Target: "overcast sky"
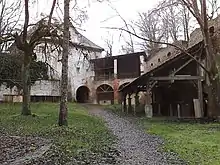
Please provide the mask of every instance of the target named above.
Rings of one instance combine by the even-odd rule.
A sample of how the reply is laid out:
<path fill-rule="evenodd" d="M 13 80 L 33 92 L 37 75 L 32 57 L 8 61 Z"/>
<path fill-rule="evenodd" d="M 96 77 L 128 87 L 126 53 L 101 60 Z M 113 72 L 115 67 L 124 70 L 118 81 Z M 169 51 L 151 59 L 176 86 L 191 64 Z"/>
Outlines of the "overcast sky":
<path fill-rule="evenodd" d="M 114 39 L 114 41 L 113 50 L 114 54 L 118 54 L 121 47 L 121 43 L 122 45 L 124 40 L 119 38 L 120 34 L 114 30 L 108 30 L 100 27 L 120 27 L 124 26 L 123 21 L 118 17 L 112 17 L 114 18 L 107 20 L 109 21 L 103 21 L 111 17 L 117 14 L 116 13 L 106 2 L 102 2 L 104 3 L 92 3 L 88 9 L 89 20 L 86 22 L 82 28 L 86 30 L 85 35 L 94 42 L 105 48 L 106 46 L 104 40 L 112 35 L 113 35 Z M 153 7 L 158 1 L 159 0 L 113 0 L 115 1 L 110 1 L 112 2 L 112 6 L 115 7 L 122 17 L 128 21 L 136 20 L 138 12 L 146 11 L 147 10 Z"/>
<path fill-rule="evenodd" d="M 88 19 L 81 27 L 82 31 L 79 31 L 92 41 L 97 44 L 106 49 L 105 39 L 111 37 L 112 34 L 114 39 L 113 51 L 113 55 L 118 54 L 122 44 L 124 44 L 124 39 L 119 37 L 120 36 L 120 32 L 113 30 L 109 30 L 101 27 L 120 27 L 124 26 L 122 20 L 118 17 L 114 17 L 105 22 L 105 20 L 112 17 L 117 13 L 109 6 L 107 2 L 100 3 L 95 0 L 77 0 L 81 3 L 81 7 L 87 9 Z M 110 0 L 113 7 L 117 9 L 121 16 L 129 22 L 137 19 L 138 12 L 146 11 L 154 6 L 159 0 Z M 38 3 L 32 5 L 32 9 L 30 10 L 32 17 L 33 22 L 39 20 L 41 12 L 42 13 L 48 14 L 51 8 L 52 0 L 38 0 Z M 57 8 L 54 15 L 59 15 L 62 20 L 63 17 L 62 15 Z M 63 10 L 62 4 L 63 0 L 59 0 L 60 4 L 61 2 L 60 8 Z M 73 9 L 70 11 L 71 15 L 74 20 Z M 74 1 L 70 2 L 73 6 Z"/>

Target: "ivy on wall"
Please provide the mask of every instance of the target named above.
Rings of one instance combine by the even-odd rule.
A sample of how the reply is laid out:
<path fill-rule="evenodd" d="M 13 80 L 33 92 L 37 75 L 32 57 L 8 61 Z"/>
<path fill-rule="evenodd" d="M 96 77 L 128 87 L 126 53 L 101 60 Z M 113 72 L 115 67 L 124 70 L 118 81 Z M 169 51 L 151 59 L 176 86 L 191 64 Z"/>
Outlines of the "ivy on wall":
<path fill-rule="evenodd" d="M 22 71 L 22 60 L 23 56 L 21 55 L 5 53 L 4 54 L 0 54 L 0 85 L 5 84 L 8 88 L 12 88 L 15 86 L 19 88 L 20 89 L 22 89 L 22 83 L 21 79 Z M 48 68 L 47 64 L 41 61 L 37 61 L 33 59 L 31 63 L 30 70 L 31 84 L 33 84 L 38 80 L 47 80 L 48 78 Z"/>

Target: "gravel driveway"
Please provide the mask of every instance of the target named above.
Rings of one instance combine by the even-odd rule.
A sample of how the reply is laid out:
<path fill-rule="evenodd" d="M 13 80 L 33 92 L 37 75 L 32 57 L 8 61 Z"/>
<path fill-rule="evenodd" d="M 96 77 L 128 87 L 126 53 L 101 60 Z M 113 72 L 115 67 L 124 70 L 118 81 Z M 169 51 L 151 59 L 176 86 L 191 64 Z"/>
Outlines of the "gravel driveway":
<path fill-rule="evenodd" d="M 165 153 L 159 152 L 159 148 L 163 141 L 159 137 L 147 134 L 130 121 L 125 118 L 122 118 L 108 111 L 103 110 L 97 106 L 87 106 L 92 114 L 103 118 L 106 122 L 107 126 L 113 133 L 117 137 L 118 141 L 116 147 L 120 154 L 120 158 L 118 158 L 118 164 L 123 165 L 161 165 L 176 164 L 176 165 L 183 164 L 187 164 L 177 158 L 176 154 L 172 153 Z"/>

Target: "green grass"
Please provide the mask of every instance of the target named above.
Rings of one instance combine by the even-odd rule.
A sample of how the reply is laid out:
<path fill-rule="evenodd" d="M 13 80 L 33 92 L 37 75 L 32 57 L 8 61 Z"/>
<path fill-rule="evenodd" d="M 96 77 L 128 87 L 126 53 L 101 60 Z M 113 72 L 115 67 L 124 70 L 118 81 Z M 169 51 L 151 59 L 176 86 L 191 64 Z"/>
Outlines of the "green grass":
<path fill-rule="evenodd" d="M 68 127 L 61 127 L 57 126 L 59 104 L 51 103 L 35 103 L 31 105 L 32 114 L 33 113 L 37 115 L 35 117 L 31 116 L 21 116 L 20 113 L 21 104 L 0 104 L 0 132 L 7 133 L 11 135 L 28 136 L 33 136 L 42 137 L 54 140 L 56 151 L 53 151 L 62 158 L 58 161 L 67 161 L 71 159 L 71 157 L 86 161 L 93 154 L 95 158 L 100 157 L 107 152 L 114 139 L 105 126 L 102 120 L 94 116 L 90 116 L 84 108 L 76 104 L 69 104 L 68 121 Z"/>
<path fill-rule="evenodd" d="M 192 165 L 220 165 L 220 156 L 219 158 L 220 150 L 220 124 L 214 123 L 216 124 L 192 124 L 172 122 L 168 122 L 161 120 L 154 119 L 150 120 L 144 118 L 141 122 L 145 128 L 147 132 L 161 136 L 165 139 L 165 145 L 162 147 L 165 151 L 178 153 L 180 157 Z"/>

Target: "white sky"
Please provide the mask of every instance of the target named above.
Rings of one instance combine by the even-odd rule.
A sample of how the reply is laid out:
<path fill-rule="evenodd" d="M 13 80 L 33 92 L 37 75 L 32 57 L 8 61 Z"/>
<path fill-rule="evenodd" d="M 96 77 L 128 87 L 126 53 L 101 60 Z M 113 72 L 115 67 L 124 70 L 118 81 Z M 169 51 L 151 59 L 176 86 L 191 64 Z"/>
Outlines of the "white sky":
<path fill-rule="evenodd" d="M 106 2 L 102 2 L 104 3 L 93 3 L 88 10 L 89 19 L 83 27 L 83 29 L 86 29 L 86 32 L 82 33 L 87 37 L 97 44 L 105 48 L 106 48 L 106 44 L 105 44 L 104 40 L 112 35 L 113 35 L 114 42 L 113 47 L 113 52 L 114 54 L 118 54 L 121 47 L 121 44 L 123 44 L 123 39 L 118 37 L 121 35 L 116 31 L 103 28 L 101 27 L 120 27 L 125 26 L 123 22 L 119 17 L 115 17 L 107 21 L 103 22 L 105 20 L 117 14 L 116 13 Z M 112 3 L 113 7 L 117 9 L 117 10 L 124 19 L 129 22 L 134 20 L 138 18 L 137 17 L 138 12 L 146 11 L 147 10 L 153 7 L 158 1 L 159 0 L 113 0 Z"/>
<path fill-rule="evenodd" d="M 86 6 L 87 13 L 89 18 L 81 27 L 82 31 L 79 31 L 92 41 L 105 49 L 107 48 L 104 40 L 112 35 L 113 35 L 114 39 L 113 50 L 113 55 L 118 54 L 121 47 L 124 43 L 122 37 L 119 41 L 120 32 L 103 28 L 101 27 L 120 27 L 124 26 L 123 22 L 119 17 L 115 17 L 107 21 L 103 22 L 105 20 L 117 14 L 110 6 L 109 6 L 107 2 L 100 3 L 95 0 L 78 0 L 78 2 L 82 3 L 84 8 Z M 110 0 L 112 5 L 120 14 L 127 22 L 134 20 L 137 16 L 138 12 L 145 11 L 153 7 L 159 0 Z M 32 16 L 32 21 L 37 21 L 41 13 L 49 14 L 50 9 L 52 4 L 52 0 L 38 0 L 38 4 L 39 5 L 35 4 L 30 11 Z M 63 3 L 63 0 L 59 0 L 59 2 Z M 72 12 L 72 17 L 74 20 L 74 15 Z M 72 6 L 75 1 L 72 0 Z M 63 10 L 62 4 L 61 9 Z M 62 18 L 62 15 L 59 16 Z M 57 15 L 57 13 L 54 14 Z"/>
<path fill-rule="evenodd" d="M 121 16 L 129 23 L 138 19 L 138 12 L 143 12 L 148 10 L 154 7 L 160 0 L 102 0 L 105 2 L 100 3 L 96 0 L 71 0 L 71 6 L 73 6 L 75 1 L 77 1 L 81 8 L 87 11 L 88 19 L 80 28 L 79 26 L 79 31 L 92 41 L 107 50 L 107 47 L 105 41 L 108 38 L 112 38 L 111 36 L 113 35 L 114 44 L 113 45 L 113 55 L 120 54 L 121 45 L 125 44 L 123 37 L 120 37 L 120 32 L 116 30 L 111 30 L 102 27 L 117 27 L 119 28 L 124 26 L 123 21 L 118 17 L 113 17 L 112 19 L 108 19 L 109 18 L 118 14 L 108 5 L 108 1 L 110 1 L 112 6 L 117 9 Z M 30 5 L 29 11 L 31 16 L 30 23 L 34 23 L 42 18 L 41 14 L 48 15 L 50 11 L 53 0 L 30 0 Z M 63 0 L 58 0 L 60 6 L 60 10 L 56 4 L 56 9 L 53 16 L 59 17 L 62 22 L 63 18 L 63 14 L 59 11 L 63 10 Z M 73 12 L 74 10 L 70 8 L 70 14 L 73 19 L 76 17 Z M 13 3 L 18 0 L 6 0 L 9 4 Z M 127 37 L 128 40 L 128 35 L 125 33 L 123 33 L 123 36 Z M 195 27 L 196 23 L 194 22 L 191 26 Z M 23 12 L 21 18 L 25 19 Z M 135 41 L 138 41 L 134 36 Z M 219 0 L 216 2 L 220 3 Z M 107 21 L 103 21 L 107 19 Z M 22 19 L 21 22 L 23 24 Z M 138 51 L 138 49 L 135 50 Z"/>

